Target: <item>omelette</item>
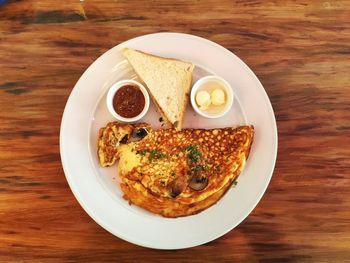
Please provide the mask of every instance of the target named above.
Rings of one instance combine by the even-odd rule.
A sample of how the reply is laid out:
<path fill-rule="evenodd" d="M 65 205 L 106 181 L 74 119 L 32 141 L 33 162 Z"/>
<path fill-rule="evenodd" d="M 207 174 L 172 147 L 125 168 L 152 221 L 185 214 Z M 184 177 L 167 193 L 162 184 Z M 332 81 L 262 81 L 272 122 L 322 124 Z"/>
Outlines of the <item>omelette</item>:
<path fill-rule="evenodd" d="M 154 130 L 146 123 L 131 125 L 114 122 L 101 129 L 98 144 L 98 154 L 101 166 L 111 166 L 118 160 L 118 173 L 121 179 L 121 188 L 124 194 L 124 199 L 151 212 L 167 217 L 177 217 L 195 214 L 215 204 L 226 192 L 237 178 L 243 169 L 249 154 L 254 135 L 254 126 L 242 126 L 234 128 L 220 128 L 208 130 L 200 129 L 186 129 L 179 131 L 172 129 L 166 129 Z"/>

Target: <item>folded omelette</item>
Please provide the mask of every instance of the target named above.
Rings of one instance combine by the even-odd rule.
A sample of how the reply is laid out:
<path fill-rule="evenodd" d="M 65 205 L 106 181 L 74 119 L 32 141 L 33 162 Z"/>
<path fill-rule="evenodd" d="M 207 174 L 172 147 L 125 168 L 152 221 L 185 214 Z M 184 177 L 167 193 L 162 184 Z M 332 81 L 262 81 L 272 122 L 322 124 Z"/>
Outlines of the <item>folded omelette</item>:
<path fill-rule="evenodd" d="M 118 173 L 121 179 L 121 187 L 125 198 L 130 204 L 134 204 L 154 213 L 167 217 L 177 217 L 195 214 L 209 207 L 217 202 L 231 186 L 243 169 L 249 154 L 254 135 L 254 126 L 242 126 L 234 128 L 227 128 L 207 130 L 201 129 L 186 129 L 179 131 L 168 129 L 153 130 L 148 124 L 143 123 L 132 125 L 113 122 L 100 129 L 98 144 L 98 154 L 101 166 L 111 166 L 118 160 Z"/>

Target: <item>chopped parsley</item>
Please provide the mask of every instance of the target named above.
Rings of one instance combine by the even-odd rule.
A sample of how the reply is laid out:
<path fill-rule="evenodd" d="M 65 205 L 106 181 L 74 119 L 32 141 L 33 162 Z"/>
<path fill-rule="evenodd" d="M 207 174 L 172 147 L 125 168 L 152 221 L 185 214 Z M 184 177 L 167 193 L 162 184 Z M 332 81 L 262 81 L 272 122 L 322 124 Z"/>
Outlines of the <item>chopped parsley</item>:
<path fill-rule="evenodd" d="M 189 160 L 191 163 L 195 163 L 202 157 L 202 153 L 199 151 L 199 147 L 196 145 L 189 145 L 186 150 L 188 151 L 188 156 Z"/>
<path fill-rule="evenodd" d="M 146 154 L 146 153 L 150 152 L 146 149 L 144 150 L 139 150 L 135 153 L 140 155 L 142 156 L 145 156 Z"/>
<path fill-rule="evenodd" d="M 190 152 L 196 150 L 198 150 L 198 146 L 196 145 L 189 145 L 186 150 Z"/>
<path fill-rule="evenodd" d="M 238 183 L 237 181 L 234 181 L 231 187 L 232 188 L 236 187 Z"/>
<path fill-rule="evenodd" d="M 196 165 L 190 169 L 193 171 L 197 171 L 195 172 L 207 170 L 208 168 L 208 166 L 206 165 Z"/>
<path fill-rule="evenodd" d="M 175 172 L 173 171 L 172 170 L 171 176 L 174 177 L 176 176 Z"/>
<path fill-rule="evenodd" d="M 149 160 L 151 161 L 156 159 L 160 159 L 166 157 L 166 154 L 162 153 L 159 150 L 155 149 L 157 150 L 153 150 L 148 153 L 150 153 L 149 156 Z"/>
<path fill-rule="evenodd" d="M 218 164 L 215 168 L 216 171 L 219 172 L 221 171 L 221 168 Z"/>
<path fill-rule="evenodd" d="M 162 153 L 157 149 L 151 151 L 146 149 L 144 150 L 139 150 L 135 153 L 142 156 L 145 156 L 148 152 L 149 154 L 148 158 L 149 160 L 150 161 L 163 158 L 167 156 L 166 155 L 165 153 Z"/>

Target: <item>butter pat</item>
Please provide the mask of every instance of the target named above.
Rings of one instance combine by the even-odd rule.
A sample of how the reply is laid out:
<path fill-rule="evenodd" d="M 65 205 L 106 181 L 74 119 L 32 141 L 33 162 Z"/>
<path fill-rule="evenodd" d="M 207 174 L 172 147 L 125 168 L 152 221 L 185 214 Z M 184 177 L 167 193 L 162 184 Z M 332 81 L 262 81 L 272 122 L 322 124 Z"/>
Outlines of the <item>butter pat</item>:
<path fill-rule="evenodd" d="M 221 89 L 216 89 L 212 91 L 211 96 L 211 103 L 216 106 L 219 106 L 225 104 L 226 100 L 224 91 Z"/>
<path fill-rule="evenodd" d="M 208 109 L 211 103 L 211 98 L 210 94 L 206 91 L 199 91 L 196 95 L 196 102 L 198 106 L 201 110 L 205 110 Z"/>

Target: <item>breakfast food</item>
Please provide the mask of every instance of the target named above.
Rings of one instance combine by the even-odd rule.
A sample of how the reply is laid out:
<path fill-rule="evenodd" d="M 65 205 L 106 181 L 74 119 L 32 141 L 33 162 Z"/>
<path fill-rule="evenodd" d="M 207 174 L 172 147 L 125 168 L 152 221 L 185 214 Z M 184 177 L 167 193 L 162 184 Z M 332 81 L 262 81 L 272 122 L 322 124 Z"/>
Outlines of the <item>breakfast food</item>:
<path fill-rule="evenodd" d="M 102 167 L 109 167 L 118 161 L 118 172 L 123 197 L 130 203 L 165 217 L 179 217 L 195 214 L 215 204 L 228 190 L 244 168 L 254 138 L 254 127 L 248 125 L 236 127 L 209 129 L 182 129 L 186 107 L 188 103 L 194 65 L 188 62 L 155 56 L 136 50 L 125 48 L 123 53 L 135 71 L 147 86 L 149 92 L 164 119 L 170 122 L 174 128 L 155 130 L 147 123 L 125 124 L 114 122 L 109 123 L 99 131 L 98 146 L 98 153 L 99 161 Z M 203 110 L 213 111 L 224 114 L 232 103 L 231 87 L 224 80 L 216 76 L 207 76 L 201 79 L 207 81 L 198 89 L 193 89 L 191 95 L 191 103 Z M 131 85 L 121 86 L 114 95 L 113 108 L 121 116 L 130 118 L 138 115 L 149 101 L 143 85 L 139 83 L 139 87 Z"/>
<path fill-rule="evenodd" d="M 214 90 L 211 93 L 211 101 L 213 105 L 218 106 L 222 105 L 224 104 L 226 100 L 225 98 L 225 94 L 223 90 L 218 88 Z"/>
<path fill-rule="evenodd" d="M 196 102 L 201 110 L 205 110 L 208 109 L 211 103 L 211 99 L 210 94 L 206 91 L 199 91 L 196 95 Z"/>
<path fill-rule="evenodd" d="M 198 91 L 195 98 L 197 104 L 200 110 L 208 110 L 211 105 L 218 106 L 225 104 L 226 100 L 225 92 L 221 89 L 219 88 L 215 88 L 210 94 L 208 91 L 204 90 Z"/>
<path fill-rule="evenodd" d="M 133 129 L 131 125 L 126 125 L 120 124 L 116 125 L 115 123 L 110 123 L 105 127 L 100 129 L 99 133 L 98 144 L 98 155 L 100 164 L 103 168 L 114 164 L 119 158 L 118 147 L 123 140 L 127 136 L 132 133 Z"/>
<path fill-rule="evenodd" d="M 149 127 L 146 123 L 133 124 L 135 125 L 122 124 L 118 122 L 111 122 L 104 127 L 99 130 L 98 143 L 98 154 L 99 162 L 102 167 L 107 167 L 112 165 L 119 159 L 119 155 L 118 148 L 120 144 L 124 144 L 128 142 L 132 135 L 136 136 L 140 136 L 140 134 L 134 134 L 133 135 L 133 131 L 138 129 L 138 127 L 142 127 L 145 129 Z"/>
<path fill-rule="evenodd" d="M 130 204 L 134 204 L 154 213 L 167 217 L 174 217 L 185 216 L 197 213 L 216 203 L 227 191 L 243 169 L 249 154 L 254 135 L 254 126 L 242 126 L 235 128 L 228 128 L 207 130 L 199 129 L 186 129 L 179 131 L 172 129 L 154 130 L 147 124 L 126 125 L 117 123 L 109 123 L 106 127 L 101 129 L 98 145 L 101 166 L 110 165 L 119 158 L 118 171 L 121 181 L 121 187 L 125 198 Z"/>
<path fill-rule="evenodd" d="M 159 57 L 136 50 L 125 48 L 123 53 L 138 75 L 145 83 L 154 101 L 163 117 L 173 125 L 177 130 L 181 130 L 183 123 L 184 115 L 188 102 L 190 89 L 192 81 L 192 74 L 194 67 L 193 63 L 167 58 Z"/>

